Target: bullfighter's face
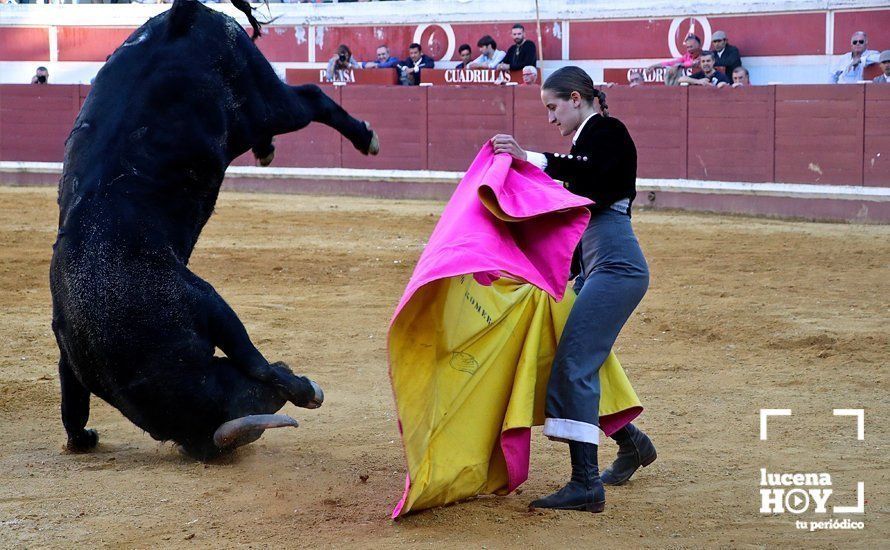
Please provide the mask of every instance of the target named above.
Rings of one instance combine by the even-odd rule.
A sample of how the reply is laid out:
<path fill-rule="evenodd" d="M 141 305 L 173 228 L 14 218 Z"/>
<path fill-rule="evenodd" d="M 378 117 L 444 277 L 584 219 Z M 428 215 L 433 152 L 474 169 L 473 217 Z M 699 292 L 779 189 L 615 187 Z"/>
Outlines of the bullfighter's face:
<path fill-rule="evenodd" d="M 583 120 L 582 116 L 586 111 L 582 108 L 587 104 L 577 91 L 573 91 L 568 99 L 563 99 L 559 97 L 551 90 L 544 88 L 541 92 L 541 96 L 542 102 L 547 110 L 549 124 L 555 124 L 557 128 L 562 136 L 568 136 L 577 130 Z"/>

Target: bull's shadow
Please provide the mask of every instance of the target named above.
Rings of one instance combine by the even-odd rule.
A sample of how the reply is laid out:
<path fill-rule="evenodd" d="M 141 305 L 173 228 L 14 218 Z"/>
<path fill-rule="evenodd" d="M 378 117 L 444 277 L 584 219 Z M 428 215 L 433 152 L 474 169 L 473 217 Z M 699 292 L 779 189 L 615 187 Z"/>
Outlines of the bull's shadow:
<path fill-rule="evenodd" d="M 211 285 L 187 269 L 187 263 L 202 229 L 212 213 L 225 171 L 232 160 L 250 149 L 262 165 L 269 165 L 274 154 L 273 137 L 319 121 L 336 129 L 363 153 L 377 154 L 378 140 L 368 124 L 352 117 L 314 85 L 292 87 L 283 83 L 236 20 L 192 0 L 176 0 L 171 9 L 138 28 L 113 54 L 97 76 L 66 144 L 64 169 L 59 185 L 60 226 L 50 269 L 54 331 L 59 347 L 63 421 L 70 451 L 88 451 L 97 445 L 97 433 L 86 429 L 91 393 L 103 398 L 157 440 L 176 442 L 187 454 L 205 461 L 258 438 L 266 428 L 297 425 L 289 416 L 275 414 L 287 401 L 311 409 L 322 405 L 323 392 L 312 380 L 294 374 L 285 363 L 269 363 L 253 344 L 239 318 Z M 256 39 L 261 28 L 245 0 L 233 0 L 233 4 L 248 16 Z M 227 357 L 213 357 L 218 347 Z"/>

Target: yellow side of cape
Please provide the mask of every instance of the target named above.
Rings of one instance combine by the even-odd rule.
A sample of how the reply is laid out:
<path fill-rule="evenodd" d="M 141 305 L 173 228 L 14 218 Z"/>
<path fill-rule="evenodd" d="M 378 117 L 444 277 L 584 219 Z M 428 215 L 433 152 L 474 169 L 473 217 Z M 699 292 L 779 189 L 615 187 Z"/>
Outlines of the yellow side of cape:
<path fill-rule="evenodd" d="M 558 341 L 575 298 L 570 288 L 559 303 L 537 287 L 503 277 L 489 286 L 480 285 L 469 275 L 438 280 L 421 288 L 404 307 L 388 333 L 391 374 L 411 482 L 401 513 L 446 504 L 480 494 L 504 492 L 507 486 L 507 467 L 498 442 L 501 431 L 543 424 L 547 382 Z M 611 354 L 600 370 L 601 390 L 600 417 L 640 406 L 640 402 L 615 355 Z"/>

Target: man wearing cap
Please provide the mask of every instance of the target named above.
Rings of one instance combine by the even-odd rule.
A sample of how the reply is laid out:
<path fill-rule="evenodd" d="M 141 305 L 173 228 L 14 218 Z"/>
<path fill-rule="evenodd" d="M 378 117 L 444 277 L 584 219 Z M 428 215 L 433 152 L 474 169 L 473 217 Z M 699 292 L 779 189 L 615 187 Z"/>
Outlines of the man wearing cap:
<path fill-rule="evenodd" d="M 712 50 L 715 54 L 715 67 L 724 67 L 724 73 L 730 80 L 735 68 L 742 65 L 738 48 L 729 44 L 727 38 L 725 31 L 717 30 L 712 37 Z"/>
<path fill-rule="evenodd" d="M 862 31 L 858 31 L 851 36 L 851 51 L 841 56 L 836 63 L 831 75 L 831 82 L 839 84 L 855 84 L 861 81 L 863 77 L 863 71 L 866 66 L 877 63 L 880 55 L 878 51 L 866 49 L 868 41 L 866 33 Z"/>
<path fill-rule="evenodd" d="M 873 83 L 890 84 L 890 50 L 884 50 L 880 55 L 879 60 L 883 73 L 873 79 Z"/>

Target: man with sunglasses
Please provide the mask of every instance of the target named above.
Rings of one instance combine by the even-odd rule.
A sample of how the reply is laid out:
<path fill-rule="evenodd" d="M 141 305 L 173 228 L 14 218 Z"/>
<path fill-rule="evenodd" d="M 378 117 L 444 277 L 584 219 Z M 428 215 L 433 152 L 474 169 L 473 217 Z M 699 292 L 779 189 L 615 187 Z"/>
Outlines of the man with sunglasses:
<path fill-rule="evenodd" d="M 715 54 L 715 67 L 724 67 L 724 74 L 731 80 L 733 72 L 736 68 L 742 65 L 738 48 L 729 44 L 726 33 L 719 30 L 712 35 L 712 47 L 711 51 Z"/>
<path fill-rule="evenodd" d="M 859 82 L 863 79 L 863 71 L 866 66 L 871 65 L 878 62 L 879 56 L 879 52 L 875 50 L 870 50 L 866 49 L 868 41 L 866 33 L 862 31 L 858 31 L 851 36 L 851 52 L 842 55 L 837 62 L 831 76 L 831 82 L 841 84 L 855 84 Z"/>

